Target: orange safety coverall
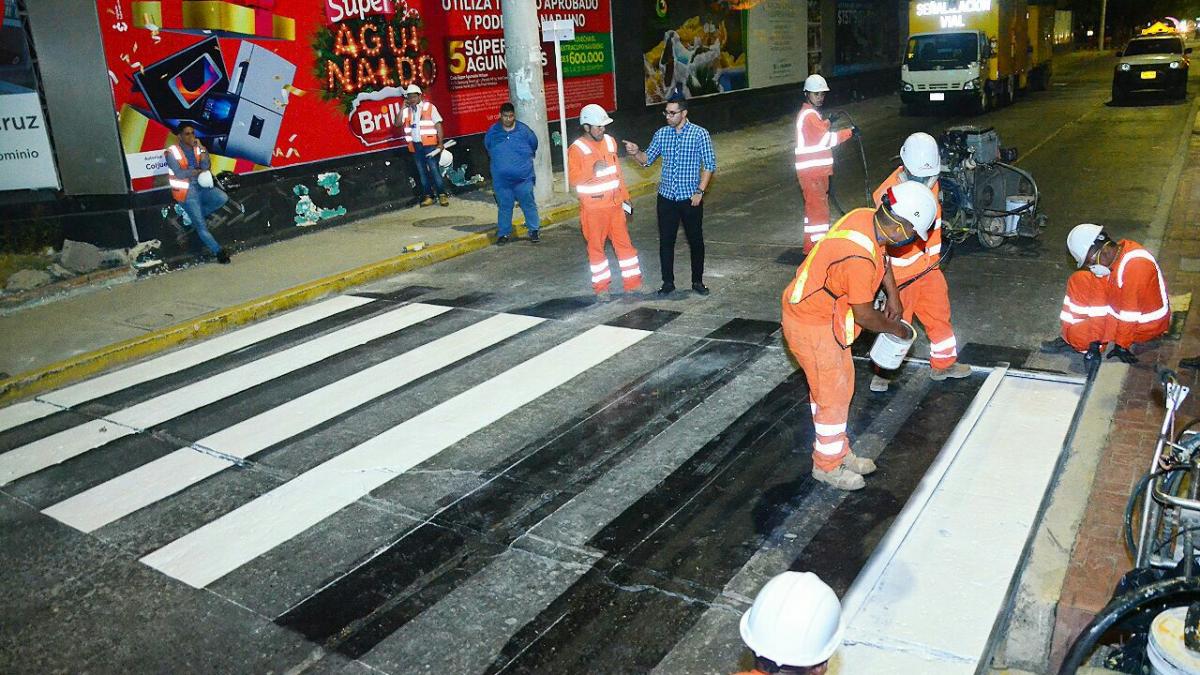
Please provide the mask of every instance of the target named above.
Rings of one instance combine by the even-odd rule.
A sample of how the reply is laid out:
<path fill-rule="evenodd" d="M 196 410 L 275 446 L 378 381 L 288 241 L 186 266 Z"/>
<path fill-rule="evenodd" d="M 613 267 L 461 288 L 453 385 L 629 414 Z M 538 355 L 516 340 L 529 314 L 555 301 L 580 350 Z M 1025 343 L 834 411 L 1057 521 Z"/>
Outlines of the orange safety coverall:
<path fill-rule="evenodd" d="M 835 132 L 830 131 L 830 122 L 822 117 L 817 109 L 807 102 L 802 105 L 796 122 L 795 170 L 802 191 L 804 203 L 803 251 L 807 254 L 815 243 L 821 239 L 829 229 L 831 220 L 828 198 L 829 183 L 833 162 L 832 148 L 850 138 L 851 131 L 846 129 Z"/>
<path fill-rule="evenodd" d="M 930 360 L 932 368 L 943 369 L 953 366 L 957 360 L 957 345 L 951 322 L 951 311 L 946 280 L 938 265 L 942 248 L 940 189 L 936 179 L 930 189 L 939 201 L 935 222 L 926 241 L 919 240 L 901 247 L 887 247 L 887 252 L 900 293 L 904 321 L 912 323 L 914 315 L 924 327 L 930 342 Z M 872 195 L 874 203 L 878 206 L 887 190 L 906 180 L 922 180 L 909 177 L 902 165 L 885 179 Z"/>
<path fill-rule="evenodd" d="M 834 471 L 850 449 L 846 433 L 849 408 L 854 389 L 854 369 L 849 346 L 862 330 L 855 322 L 851 305 L 872 302 L 885 274 L 884 252 L 876 243 L 872 209 L 858 208 L 845 215 L 814 248 L 782 295 L 782 327 L 789 349 L 805 373 L 809 386 L 815 433 L 813 448 L 813 465 L 824 471 Z"/>
<path fill-rule="evenodd" d="M 1098 277 L 1085 268 L 1075 272 L 1069 277 L 1060 317 L 1063 339 L 1079 352 L 1086 352 L 1091 342 L 1099 341 L 1106 346 L 1110 341 L 1128 350 L 1133 343 L 1149 341 L 1166 333 L 1171 322 L 1167 288 L 1156 260 L 1144 247 L 1130 240 L 1120 240 L 1118 254 L 1108 277 Z"/>
<path fill-rule="evenodd" d="M 623 203 L 630 199 L 619 164 L 616 141 L 606 133 L 601 141 L 595 141 L 585 134 L 569 145 L 568 154 L 569 175 L 579 198 L 581 227 L 587 246 L 593 289 L 596 294 L 607 291 L 610 285 L 612 274 L 605 249 L 605 241 L 610 239 L 618 260 L 623 289 L 635 290 L 643 283 L 637 251 L 632 244 L 628 233 Z"/>

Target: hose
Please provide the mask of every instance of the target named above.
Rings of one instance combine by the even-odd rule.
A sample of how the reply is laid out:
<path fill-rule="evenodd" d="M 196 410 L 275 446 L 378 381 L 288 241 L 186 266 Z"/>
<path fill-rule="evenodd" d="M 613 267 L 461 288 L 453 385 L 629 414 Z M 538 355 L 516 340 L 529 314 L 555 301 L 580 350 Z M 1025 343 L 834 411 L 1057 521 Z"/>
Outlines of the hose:
<path fill-rule="evenodd" d="M 1113 599 L 1101 611 L 1084 629 L 1072 644 L 1058 672 L 1059 675 L 1073 675 L 1093 652 L 1097 643 L 1106 632 L 1135 612 L 1160 603 L 1164 606 L 1186 606 L 1200 597 L 1200 580 L 1184 577 L 1177 577 L 1148 585 Z"/>
<path fill-rule="evenodd" d="M 863 172 L 864 190 L 865 200 L 868 205 L 872 203 L 872 191 L 870 185 L 870 179 L 867 159 L 865 153 L 865 148 L 862 139 L 861 129 L 860 132 L 855 138 L 859 149 Z M 859 128 L 852 116 L 848 111 L 838 110 L 837 113 L 846 117 L 849 121 L 852 128 Z"/>
<path fill-rule="evenodd" d="M 1173 495 L 1183 479 L 1183 471 L 1192 469 L 1192 465 L 1185 465 L 1165 471 L 1157 471 L 1145 474 L 1140 478 L 1133 488 L 1127 502 L 1124 514 L 1124 527 L 1125 541 L 1127 548 L 1132 555 L 1136 556 L 1137 551 L 1133 528 L 1133 519 L 1135 511 L 1138 507 L 1138 502 L 1147 488 L 1150 480 L 1167 474 L 1166 492 Z M 1151 546 L 1152 553 L 1160 553 L 1166 542 Z M 1168 542 L 1180 533 L 1176 533 Z"/>

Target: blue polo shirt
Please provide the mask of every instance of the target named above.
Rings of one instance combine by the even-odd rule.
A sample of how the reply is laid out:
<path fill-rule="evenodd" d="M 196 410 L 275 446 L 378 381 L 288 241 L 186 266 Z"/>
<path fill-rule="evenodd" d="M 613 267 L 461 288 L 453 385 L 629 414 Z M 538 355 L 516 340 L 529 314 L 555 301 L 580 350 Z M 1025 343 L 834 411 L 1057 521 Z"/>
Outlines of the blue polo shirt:
<path fill-rule="evenodd" d="M 498 121 L 487 130 L 484 140 L 485 145 L 490 157 L 490 165 L 493 181 L 512 185 L 534 180 L 534 156 L 538 147 L 538 141 L 533 131 L 526 125 L 518 120 L 511 131 L 504 129 L 503 125 Z"/>
<path fill-rule="evenodd" d="M 691 198 L 699 189 L 701 168 L 714 173 L 716 169 L 715 154 L 709 132 L 704 128 L 686 121 L 678 132 L 670 126 L 664 126 L 655 133 L 649 146 L 645 151 L 648 166 L 662 155 L 663 163 L 658 193 L 668 199 L 679 201 Z"/>

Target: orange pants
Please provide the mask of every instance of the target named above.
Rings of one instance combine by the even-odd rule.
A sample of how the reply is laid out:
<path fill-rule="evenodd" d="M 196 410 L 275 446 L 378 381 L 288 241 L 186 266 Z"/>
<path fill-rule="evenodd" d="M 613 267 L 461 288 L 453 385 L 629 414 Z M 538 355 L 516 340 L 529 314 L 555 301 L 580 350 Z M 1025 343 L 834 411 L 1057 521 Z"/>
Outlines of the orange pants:
<path fill-rule="evenodd" d="M 944 275 L 940 269 L 934 269 L 900 290 L 900 298 L 904 308 L 903 319 L 911 324 L 915 316 L 924 328 L 930 343 L 930 360 L 932 368 L 943 369 L 954 365 L 957 360 L 956 342 L 951 323 L 951 311 L 948 294 L 948 288 Z"/>
<path fill-rule="evenodd" d="M 581 228 L 586 242 L 593 289 L 596 294 L 609 290 L 612 274 L 605 249 L 605 240 L 610 240 L 617 257 L 623 288 L 627 290 L 637 289 L 642 284 L 642 275 L 637 251 L 631 243 L 626 224 L 626 216 L 620 204 L 611 207 L 582 209 L 580 213 Z"/>
<path fill-rule="evenodd" d="M 798 177 L 802 191 L 804 204 L 803 251 L 807 254 L 816 242 L 823 238 L 830 228 L 831 218 L 828 200 L 829 176 L 811 176 L 799 174 Z"/>
<path fill-rule="evenodd" d="M 1068 279 L 1063 312 L 1060 317 L 1069 317 L 1071 321 L 1061 320 L 1062 338 L 1079 352 L 1086 352 L 1091 342 L 1098 341 L 1105 347 L 1108 342 L 1120 339 L 1129 339 L 1130 345 L 1120 345 L 1127 348 L 1136 343 L 1149 341 L 1162 336 L 1170 327 L 1170 312 L 1160 320 L 1143 324 L 1135 324 L 1131 330 L 1129 322 L 1122 324 L 1110 311 L 1111 278 L 1099 278 L 1088 270 L 1084 269 L 1072 273 Z M 1065 304 L 1068 300 L 1074 305 L 1074 310 Z"/>
<path fill-rule="evenodd" d="M 850 449 L 846 428 L 850 403 L 854 392 L 854 368 L 850 350 L 839 346 L 828 323 L 814 325 L 801 323 L 784 315 L 783 330 L 789 350 L 804 371 L 809 387 L 815 432 L 812 457 L 813 465 L 824 471 L 831 471 L 837 468 Z"/>

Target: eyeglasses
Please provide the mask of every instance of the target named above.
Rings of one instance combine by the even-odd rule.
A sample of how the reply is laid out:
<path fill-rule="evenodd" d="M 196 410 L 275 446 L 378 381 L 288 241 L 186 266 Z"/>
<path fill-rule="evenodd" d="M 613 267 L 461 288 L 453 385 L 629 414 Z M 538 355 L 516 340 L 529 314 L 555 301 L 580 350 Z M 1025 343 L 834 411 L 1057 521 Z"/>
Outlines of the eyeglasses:
<path fill-rule="evenodd" d="M 683 110 L 664 110 L 663 113 L 665 117 L 670 117 L 674 115 L 680 114 Z"/>

